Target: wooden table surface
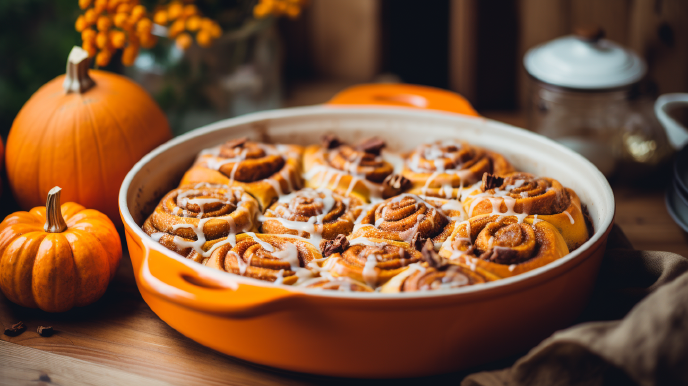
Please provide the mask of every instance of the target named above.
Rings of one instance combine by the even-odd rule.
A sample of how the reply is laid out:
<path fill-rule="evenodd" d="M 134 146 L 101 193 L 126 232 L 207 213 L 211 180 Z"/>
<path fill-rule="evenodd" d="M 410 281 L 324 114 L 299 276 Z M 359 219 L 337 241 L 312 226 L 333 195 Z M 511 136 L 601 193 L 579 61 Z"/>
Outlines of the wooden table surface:
<path fill-rule="evenodd" d="M 395 381 L 357 381 L 296 374 L 256 366 L 233 358 L 204 347 L 185 337 L 160 320 L 143 301 L 135 284 L 130 260 L 126 252 L 117 274 L 104 297 L 93 305 L 61 314 L 50 314 L 13 305 L 0 294 L 0 329 L 22 320 L 28 327 L 24 333 L 16 337 L 0 336 L 0 385 L 82 385 L 101 384 L 114 385 L 165 384 L 184 385 L 280 385 L 374 383 L 400 383 Z M 665 250 L 688 256 L 688 235 L 675 224 L 667 213 L 664 201 L 664 186 L 639 189 L 613 184 L 616 201 L 616 223 L 620 225 L 636 248 L 648 250 Z M 342 85 L 336 84 L 329 89 L 303 87 L 304 91 L 311 94 L 292 96 L 289 104 L 312 104 L 326 99 Z M 439 376 L 423 380 L 441 384 L 457 384 L 470 371 Z M 523 126 L 520 114 L 488 112 L 484 115 Z M 52 325 L 56 332 L 52 337 L 40 337 L 35 330 L 41 325 Z M 482 367 L 488 369 L 509 366 L 510 359 Z"/>

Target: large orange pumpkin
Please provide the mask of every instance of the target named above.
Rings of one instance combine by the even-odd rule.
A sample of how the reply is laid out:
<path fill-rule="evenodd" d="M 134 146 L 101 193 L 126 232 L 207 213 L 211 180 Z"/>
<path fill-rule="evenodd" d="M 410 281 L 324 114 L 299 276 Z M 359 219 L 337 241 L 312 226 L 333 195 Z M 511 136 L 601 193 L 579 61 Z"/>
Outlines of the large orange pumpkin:
<path fill-rule="evenodd" d="M 38 308 L 50 312 L 64 312 L 75 306 L 85 306 L 99 299 L 103 294 L 116 271 L 122 255 L 121 242 L 113 223 L 103 214 L 75 203 L 66 203 L 60 207 L 60 188 L 56 187 L 49 192 L 46 207 L 37 207 L 28 212 L 16 212 L 6 217 L 0 225 L 0 289 L 10 301 L 25 307 Z"/>
<path fill-rule="evenodd" d="M 49 190 L 59 184 L 65 191 L 63 198 L 103 212 L 117 225 L 121 226 L 117 202 L 119 188 L 127 172 L 147 153 L 172 137 L 166 117 L 150 96 L 140 86 L 124 77 L 103 71 L 89 70 L 88 53 L 76 46 L 69 55 L 66 75 L 59 76 L 40 88 L 23 107 L 14 121 L 7 141 L 6 158 L 7 174 L 14 197 L 25 210 L 42 204 Z"/>

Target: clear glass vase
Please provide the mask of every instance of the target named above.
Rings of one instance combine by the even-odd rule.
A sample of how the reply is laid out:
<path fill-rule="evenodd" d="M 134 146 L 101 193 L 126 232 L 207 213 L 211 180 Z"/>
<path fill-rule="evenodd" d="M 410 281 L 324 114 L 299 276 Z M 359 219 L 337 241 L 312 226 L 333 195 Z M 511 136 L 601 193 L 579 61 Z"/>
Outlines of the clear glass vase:
<path fill-rule="evenodd" d="M 195 44 L 185 51 L 179 50 L 171 39 L 161 38 L 157 46 L 150 50 L 142 50 L 132 67 L 126 69 L 126 75 L 137 81 L 150 92 L 166 113 L 173 131 L 177 135 L 216 121 L 252 112 L 280 107 L 281 100 L 280 44 L 273 19 L 249 20 L 240 29 L 227 32 L 206 49 Z"/>

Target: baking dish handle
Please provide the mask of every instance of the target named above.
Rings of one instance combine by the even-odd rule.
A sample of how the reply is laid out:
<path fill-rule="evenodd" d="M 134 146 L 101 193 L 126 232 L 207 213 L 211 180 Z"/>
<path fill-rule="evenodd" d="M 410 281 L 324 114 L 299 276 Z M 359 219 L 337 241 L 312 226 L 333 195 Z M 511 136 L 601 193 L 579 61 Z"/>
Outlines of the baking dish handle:
<path fill-rule="evenodd" d="M 143 252 L 139 273 L 136 278 L 139 289 L 170 303 L 200 312 L 236 318 L 249 318 L 281 310 L 294 303 L 290 302 L 302 296 L 298 293 L 277 287 L 251 285 L 233 281 L 225 274 L 218 271 L 216 275 L 205 275 L 198 271 L 147 246 L 145 241 L 141 240 Z"/>
<path fill-rule="evenodd" d="M 465 98 L 456 93 L 432 87 L 403 84 L 363 84 L 348 88 L 340 92 L 327 102 L 328 106 L 349 105 L 379 105 L 438 110 L 478 117 L 479 115 Z"/>

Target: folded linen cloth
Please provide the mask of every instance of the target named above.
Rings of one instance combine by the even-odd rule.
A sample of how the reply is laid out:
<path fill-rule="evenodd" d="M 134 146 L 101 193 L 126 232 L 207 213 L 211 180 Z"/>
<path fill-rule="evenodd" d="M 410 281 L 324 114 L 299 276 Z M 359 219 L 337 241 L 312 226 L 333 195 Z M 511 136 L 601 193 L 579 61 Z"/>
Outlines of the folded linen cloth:
<path fill-rule="evenodd" d="M 614 226 L 609 238 L 597 285 L 589 306 L 581 317 L 582 323 L 556 333 L 516 361 L 512 367 L 501 370 L 471 374 L 463 380 L 462 386 L 505 386 L 528 385 L 566 386 L 573 385 L 688 385 L 688 259 L 673 253 L 634 250 L 619 227 Z"/>

